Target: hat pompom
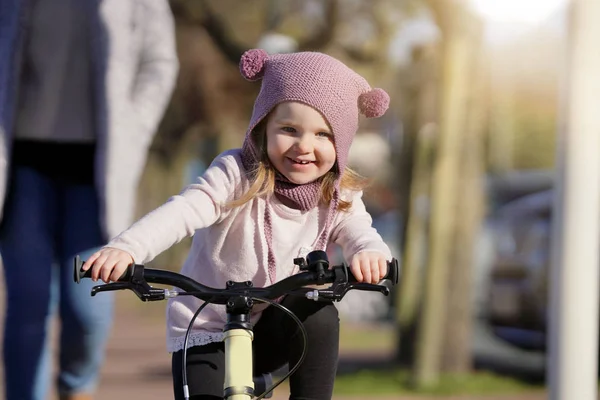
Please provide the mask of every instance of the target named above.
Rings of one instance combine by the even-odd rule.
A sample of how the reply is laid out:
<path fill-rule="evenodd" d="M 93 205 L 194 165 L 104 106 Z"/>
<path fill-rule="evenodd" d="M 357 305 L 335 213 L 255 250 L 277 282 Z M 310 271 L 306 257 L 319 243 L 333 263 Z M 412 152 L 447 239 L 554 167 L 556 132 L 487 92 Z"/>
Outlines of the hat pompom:
<path fill-rule="evenodd" d="M 377 88 L 371 90 L 360 95 L 358 100 L 358 104 L 360 112 L 368 118 L 376 118 L 381 116 L 385 113 L 389 106 L 390 98 L 388 94 L 383 89 Z"/>
<path fill-rule="evenodd" d="M 265 50 L 261 49 L 252 49 L 245 52 L 242 56 L 240 60 L 240 72 L 244 78 L 250 81 L 254 81 L 263 77 L 264 71 L 265 62 L 268 58 L 268 54 Z"/>

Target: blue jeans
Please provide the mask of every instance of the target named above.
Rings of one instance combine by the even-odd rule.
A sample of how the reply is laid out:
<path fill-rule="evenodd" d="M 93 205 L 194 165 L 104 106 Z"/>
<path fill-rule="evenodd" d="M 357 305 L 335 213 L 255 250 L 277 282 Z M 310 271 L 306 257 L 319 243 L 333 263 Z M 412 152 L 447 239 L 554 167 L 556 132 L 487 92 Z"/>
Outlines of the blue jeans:
<path fill-rule="evenodd" d="M 94 390 L 104 356 L 105 346 L 112 323 L 114 297 L 104 293 L 95 297 L 90 296 L 92 280 L 84 280 L 80 285 L 73 282 L 73 257 L 87 250 L 87 254 L 104 243 L 99 223 L 99 206 L 94 185 L 71 183 L 47 176 L 35 169 L 27 167 L 15 167 L 12 174 L 0 237 L 0 251 L 3 258 L 7 297 L 4 344 L 4 362 L 6 393 L 6 400 L 45 400 L 49 388 L 52 363 L 48 335 L 53 315 L 58 311 L 60 317 L 58 391 L 63 394 L 89 392 Z"/>

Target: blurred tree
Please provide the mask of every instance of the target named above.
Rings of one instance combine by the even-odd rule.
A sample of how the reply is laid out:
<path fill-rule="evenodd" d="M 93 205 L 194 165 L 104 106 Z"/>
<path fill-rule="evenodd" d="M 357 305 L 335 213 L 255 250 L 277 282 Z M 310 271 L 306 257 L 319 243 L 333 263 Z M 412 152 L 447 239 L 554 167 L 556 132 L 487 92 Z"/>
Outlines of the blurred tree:
<path fill-rule="evenodd" d="M 471 315 L 469 309 L 471 288 L 469 279 L 472 265 L 471 253 L 474 246 L 474 233 L 478 226 L 478 208 L 472 208 L 476 204 L 481 204 L 482 155 L 480 133 L 482 129 L 479 115 L 469 115 L 469 108 L 477 104 L 481 93 L 473 83 L 479 68 L 477 61 L 481 47 L 481 23 L 470 11 L 465 1 L 429 0 L 429 4 L 442 33 L 439 64 L 440 72 L 438 120 L 439 132 L 433 169 L 431 193 L 431 213 L 428 256 L 421 317 L 419 327 L 415 362 L 413 372 L 413 383 L 418 387 L 436 384 L 443 369 L 454 372 L 466 372 L 471 368 L 470 339 Z M 451 346 L 446 342 L 447 334 L 453 334 Z"/>
<path fill-rule="evenodd" d="M 400 150 L 398 192 L 411 192 L 413 197 L 399 197 L 399 208 L 408 221 L 403 239 L 403 279 L 397 296 L 399 329 L 399 359 L 403 364 L 415 365 L 414 380 L 419 385 L 435 382 L 440 371 L 467 372 L 472 362 L 469 348 L 472 312 L 470 308 L 473 247 L 484 209 L 482 181 L 486 172 L 495 173 L 528 168 L 551 168 L 554 161 L 557 92 L 556 79 L 558 70 L 547 66 L 560 64 L 560 40 L 547 40 L 557 32 L 540 29 L 515 42 L 483 52 L 481 22 L 465 11 L 465 2 L 452 0 L 430 0 L 422 2 L 430 8 L 441 31 L 441 46 L 433 51 L 434 55 L 428 58 L 422 48 L 415 53 L 404 77 L 408 78 L 402 89 L 405 136 Z M 438 124 L 439 135 L 433 181 L 433 221 L 428 221 L 417 198 L 427 193 L 429 180 L 418 160 L 421 149 L 417 133 L 430 122 Z M 439 107 L 421 103 L 428 98 L 438 102 Z M 430 230 L 429 240 L 423 237 L 423 230 Z M 415 336 L 420 342 L 415 350 Z M 439 70 L 440 80 L 432 68 Z"/>
<path fill-rule="evenodd" d="M 437 95 L 438 87 L 437 46 L 430 44 L 413 49 L 411 62 L 405 69 L 399 96 L 401 97 L 404 126 L 402 145 L 397 148 L 398 155 L 395 159 L 397 172 L 396 180 L 399 214 L 405 216 L 405 222 L 399 245 L 403 250 L 402 259 L 402 278 L 399 289 L 396 294 L 398 329 L 397 360 L 404 365 L 412 365 L 414 361 L 416 335 L 422 301 L 423 278 L 427 260 L 431 170 L 437 131 Z"/>
<path fill-rule="evenodd" d="M 470 73 L 470 89 L 467 95 L 466 118 L 462 131 L 459 154 L 458 179 L 455 191 L 457 200 L 455 214 L 459 217 L 456 222 L 448 266 L 449 271 L 448 282 L 448 299 L 445 305 L 445 313 L 448 317 L 443 338 L 442 370 L 451 373 L 463 373 L 470 372 L 473 358 L 471 353 L 473 312 L 472 305 L 474 257 L 478 234 L 481 228 L 485 207 L 484 181 L 485 177 L 485 156 L 484 148 L 489 109 L 487 99 L 489 95 L 488 80 L 488 66 L 483 53 L 480 39 L 483 31 L 481 21 L 474 19 L 471 31 L 473 42 L 472 67 Z"/>
<path fill-rule="evenodd" d="M 397 315 L 398 327 L 397 360 L 404 365 L 413 365 L 415 357 L 415 346 L 417 331 L 419 327 L 419 313 L 422 307 L 423 279 L 427 261 L 429 224 L 430 220 L 431 177 L 437 131 L 436 123 L 431 122 L 422 127 L 417 136 L 410 188 L 410 197 L 408 207 L 406 235 L 402 257 L 402 277 L 399 290 L 395 292 L 398 299 Z"/>

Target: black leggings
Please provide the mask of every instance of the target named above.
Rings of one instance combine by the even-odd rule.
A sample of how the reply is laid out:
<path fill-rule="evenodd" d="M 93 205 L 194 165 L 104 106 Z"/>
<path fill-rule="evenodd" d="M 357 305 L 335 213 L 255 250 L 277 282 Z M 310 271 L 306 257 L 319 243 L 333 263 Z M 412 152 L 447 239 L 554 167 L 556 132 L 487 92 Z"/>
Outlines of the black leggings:
<path fill-rule="evenodd" d="M 305 360 L 300 367 L 290 378 L 290 399 L 299 400 L 331 400 L 337 368 L 339 340 L 339 321 L 337 309 L 331 302 L 317 302 L 299 297 L 290 297 L 283 298 L 282 305 L 288 308 L 302 321 L 307 333 L 307 352 Z M 270 373 L 289 363 L 291 369 L 301 356 L 303 342 L 301 333 L 295 322 L 286 313 L 269 305 L 254 328 L 253 353 L 254 367 L 253 371 L 255 376 L 264 373 Z M 224 371 L 224 344 L 221 342 L 189 348 L 187 358 L 187 380 L 191 400 L 210 400 L 223 399 Z M 175 399 L 184 400 L 182 386 L 182 350 L 172 355 L 172 369 Z"/>

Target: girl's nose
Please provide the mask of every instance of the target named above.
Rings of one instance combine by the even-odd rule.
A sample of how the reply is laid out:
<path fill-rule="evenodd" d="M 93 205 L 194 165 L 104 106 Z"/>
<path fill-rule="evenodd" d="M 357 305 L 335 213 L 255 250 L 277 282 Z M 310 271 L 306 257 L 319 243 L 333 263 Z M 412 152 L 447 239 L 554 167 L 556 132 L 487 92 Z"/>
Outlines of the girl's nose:
<path fill-rule="evenodd" d="M 306 153 L 312 151 L 313 146 L 312 139 L 309 134 L 301 134 L 303 135 L 299 135 L 296 143 L 296 147 L 300 153 Z"/>

